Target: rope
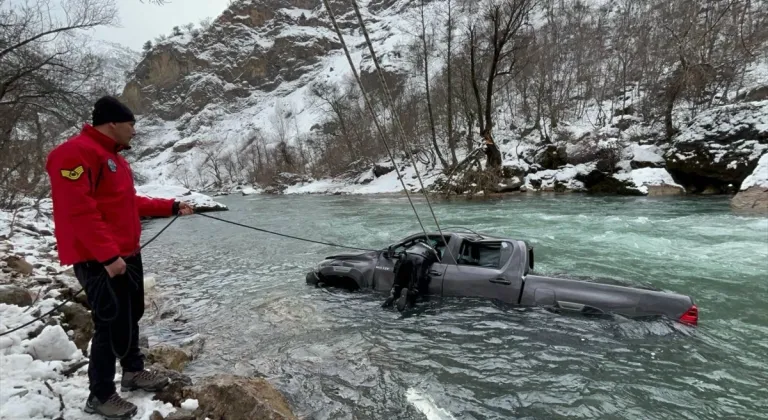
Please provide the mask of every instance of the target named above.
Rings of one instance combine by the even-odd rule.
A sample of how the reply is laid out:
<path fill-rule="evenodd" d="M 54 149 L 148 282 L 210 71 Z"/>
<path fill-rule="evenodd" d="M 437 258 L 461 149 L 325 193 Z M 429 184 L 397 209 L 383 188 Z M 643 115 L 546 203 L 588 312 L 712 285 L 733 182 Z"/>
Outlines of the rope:
<path fill-rule="evenodd" d="M 355 67 L 348 49 L 329 3 L 328 0 L 323 0 L 324 5 L 328 13 L 333 26 L 341 43 L 348 62 L 361 91 L 368 109 L 372 116 L 376 127 L 383 142 L 387 152 L 391 160 L 411 206 L 421 227 L 424 232 L 427 243 L 429 239 L 427 232 L 420 218 L 399 170 L 396 162 L 388 144 L 383 129 L 382 129 L 367 93 L 364 88 L 358 73 Z"/>
<path fill-rule="evenodd" d="M 436 224 L 437 229 L 444 244 L 449 254 L 454 261 L 457 261 L 449 247 L 445 238 L 426 191 L 423 181 L 412 153 L 407 145 L 405 131 L 395 110 L 394 102 L 385 79 L 361 14 L 356 0 L 350 0 L 354 9 L 373 61 L 389 107 L 396 124 L 402 143 L 407 154 L 415 171 L 421 187 L 421 191 L 424 196 L 430 212 Z M 361 81 L 358 76 L 348 52 L 345 42 L 332 14 L 327 0 L 323 0 L 330 16 L 353 71 L 362 91 L 364 89 Z M 372 108 L 370 113 L 374 114 Z M 393 158 L 393 165 L 396 165 Z"/>
<path fill-rule="evenodd" d="M 84 288 L 82 286 L 80 290 L 46 313 L 39 316 L 31 321 L 13 329 L 2 333 L 0 333 L 0 337 L 10 334 L 32 324 L 40 320 L 58 310 L 66 304 L 73 300 L 78 295 L 83 292 Z M 143 250 L 148 245 L 156 239 L 169 227 L 173 224 L 179 216 L 177 214 L 168 224 L 148 241 L 140 247 L 139 251 Z M 107 282 L 108 285 L 114 300 L 116 303 L 116 298 L 109 282 Z"/>
<path fill-rule="evenodd" d="M 378 250 L 362 248 L 348 246 L 327 242 L 313 240 L 280 233 L 239 223 L 200 213 L 198 215 L 242 227 L 253 230 L 267 233 L 297 240 L 312 243 L 325 245 L 342 248 L 365 251 L 368 252 L 374 252 Z"/>
<path fill-rule="evenodd" d="M 313 240 L 280 233 L 223 219 L 213 216 L 200 213 L 196 213 L 197 215 L 213 219 L 245 228 L 301 241 L 331 246 L 368 252 L 374 252 L 377 250 L 342 245 L 333 243 Z M 85 289 L 81 287 L 76 293 L 59 304 L 49 311 L 24 324 L 6 332 L 0 333 L 0 337 L 10 334 L 34 323 L 53 313 L 74 299 L 78 295 Z M 106 280 L 96 291 L 96 296 L 103 292 L 103 287 L 107 287 L 108 291 L 112 296 L 112 300 L 116 307 L 115 314 L 113 317 L 101 317 L 99 308 L 93 308 L 96 316 L 105 321 L 110 322 L 117 318 L 119 311 L 117 307 L 117 298 L 110 282 Z M 167 229 L 174 223 L 179 216 L 177 215 L 162 229 L 143 245 L 138 249 L 142 250 L 156 239 Z M 133 266 L 128 265 L 126 269 L 126 273 L 129 279 L 133 282 L 135 287 L 139 286 L 133 277 L 133 273 L 128 270 Z M 113 345 L 113 352 L 116 352 Z"/>

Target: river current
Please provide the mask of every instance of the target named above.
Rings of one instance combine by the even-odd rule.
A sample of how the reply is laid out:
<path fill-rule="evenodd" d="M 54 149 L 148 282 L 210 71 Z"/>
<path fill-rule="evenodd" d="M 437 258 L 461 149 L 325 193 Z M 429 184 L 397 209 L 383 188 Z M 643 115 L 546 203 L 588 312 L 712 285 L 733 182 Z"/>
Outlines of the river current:
<path fill-rule="evenodd" d="M 385 296 L 369 292 L 350 293 L 306 286 L 305 273 L 325 256 L 342 250 L 252 231 L 198 216 L 181 218 L 143 251 L 147 274 L 155 277 L 163 311 L 173 314 L 144 327 L 152 342 L 178 343 L 196 335 L 205 339 L 202 354 L 186 368 L 193 377 L 225 372 L 266 377 L 288 397 L 298 416 L 308 419 L 544 419 L 569 418 L 646 419 L 764 419 L 768 414 L 768 219 L 733 214 L 725 197 L 688 198 L 594 197 L 575 195 L 520 195 L 502 199 L 432 203 L 442 228 L 462 227 L 524 239 L 535 245 L 536 273 L 615 279 L 693 296 L 700 312 L 699 327 L 691 328 L 667 321 L 634 321 L 620 318 L 598 319 L 560 315 L 536 308 L 512 308 L 482 300 L 435 298 L 406 313 L 379 308 Z M 367 248 L 384 246 L 421 229 L 405 196 L 232 196 L 215 198 L 231 208 L 215 216 L 296 236 Z M 436 227 L 422 198 L 415 203 L 428 230 Z M 144 241 L 164 227 L 166 220 L 153 220 L 145 225 Z"/>

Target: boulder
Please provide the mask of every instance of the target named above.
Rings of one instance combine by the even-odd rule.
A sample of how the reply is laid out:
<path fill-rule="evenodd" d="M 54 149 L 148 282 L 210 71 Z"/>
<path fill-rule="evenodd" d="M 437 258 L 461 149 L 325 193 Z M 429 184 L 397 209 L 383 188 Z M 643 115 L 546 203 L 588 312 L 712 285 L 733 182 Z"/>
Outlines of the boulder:
<path fill-rule="evenodd" d="M 77 303 L 70 303 L 60 308 L 60 312 L 63 314 L 62 325 L 65 329 L 73 331 L 72 341 L 75 343 L 76 347 L 85 353 L 87 351 L 88 345 L 94 334 L 94 326 L 91 314 L 85 307 Z"/>
<path fill-rule="evenodd" d="M 740 186 L 740 191 L 731 199 L 731 207 L 735 210 L 754 212 L 768 214 L 768 152 L 760 158 L 756 167 L 752 174 L 749 175 Z"/>
<path fill-rule="evenodd" d="M 739 103 L 715 108 L 701 113 L 672 140 L 672 144 L 665 154 L 666 167 L 674 178 L 684 186 L 688 191 L 698 193 L 710 187 L 714 187 L 721 193 L 731 192 L 754 170 L 763 151 L 768 150 L 768 100 L 766 101 Z"/>
<path fill-rule="evenodd" d="M 566 146 L 548 145 L 543 151 L 536 156 L 535 162 L 541 165 L 541 168 L 553 170 L 558 168 L 568 163 L 566 148 Z"/>
<path fill-rule="evenodd" d="M 179 372 L 167 369 L 157 364 L 152 364 L 149 369 L 170 377 L 170 383 L 163 389 L 155 393 L 153 399 L 174 405 L 175 407 L 179 407 L 182 401 L 193 396 L 193 392 L 191 388 L 193 383 L 190 377 Z"/>
<path fill-rule="evenodd" d="M 751 187 L 736 194 L 731 201 L 731 206 L 734 210 L 754 212 L 764 214 L 768 214 L 768 188 L 755 187 Z"/>
<path fill-rule="evenodd" d="M 149 349 L 147 356 L 147 361 L 152 364 L 159 364 L 165 368 L 179 372 L 183 370 L 187 363 L 191 360 L 191 356 L 185 351 L 177 347 L 166 345 L 158 345 Z"/>
<path fill-rule="evenodd" d="M 669 173 L 663 168 L 640 168 L 629 172 L 614 174 L 613 178 L 621 181 L 626 182 L 641 193 L 651 196 L 684 195 L 686 191 L 681 185 L 677 184 Z"/>
<path fill-rule="evenodd" d="M 33 266 L 21 257 L 12 255 L 7 257 L 5 261 L 8 267 L 12 270 L 24 275 L 28 276 L 33 273 Z"/>
<path fill-rule="evenodd" d="M 0 285 L 0 303 L 12 305 L 23 306 L 23 307 L 30 306 L 33 302 L 32 296 L 30 294 L 27 290 L 21 287 L 13 285 Z"/>
<path fill-rule="evenodd" d="M 373 167 L 373 172 L 374 176 L 378 178 L 391 172 L 394 170 L 394 166 L 390 163 L 385 163 L 381 164 L 375 164 Z"/>
<path fill-rule="evenodd" d="M 631 181 L 618 179 L 595 169 L 587 174 L 578 174 L 576 177 L 577 180 L 581 181 L 589 194 L 607 194 L 630 195 L 644 195 L 635 186 Z"/>
<path fill-rule="evenodd" d="M 217 375 L 207 379 L 201 384 L 194 387 L 194 394 L 199 402 L 199 410 L 206 416 L 210 418 L 225 418 L 229 420 L 275 419 L 297 419 L 290 407 L 285 397 L 263 378 L 249 378 L 231 375 Z"/>

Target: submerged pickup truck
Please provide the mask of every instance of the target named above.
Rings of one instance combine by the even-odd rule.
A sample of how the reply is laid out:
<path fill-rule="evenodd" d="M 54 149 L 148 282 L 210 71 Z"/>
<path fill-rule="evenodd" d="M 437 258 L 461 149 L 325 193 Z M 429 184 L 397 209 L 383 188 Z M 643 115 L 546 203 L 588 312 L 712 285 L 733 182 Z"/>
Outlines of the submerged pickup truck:
<path fill-rule="evenodd" d="M 439 233 L 417 233 L 381 250 L 354 254 L 340 254 L 327 257 L 306 275 L 306 282 L 315 286 L 338 287 L 352 290 L 361 289 L 389 293 L 395 280 L 394 268 L 399 254 L 419 242 L 427 244 L 437 251 L 440 261 L 432 264 L 429 270 L 428 290 L 423 294 L 450 297 L 470 297 L 494 299 L 511 305 L 544 307 L 551 310 L 596 315 L 614 314 L 634 319 L 649 319 L 664 317 L 690 325 L 698 325 L 698 308 L 690 296 L 642 288 L 575 279 L 549 277 L 531 274 L 535 263 L 533 248 L 523 241 L 473 232 L 444 231 L 442 240 Z"/>

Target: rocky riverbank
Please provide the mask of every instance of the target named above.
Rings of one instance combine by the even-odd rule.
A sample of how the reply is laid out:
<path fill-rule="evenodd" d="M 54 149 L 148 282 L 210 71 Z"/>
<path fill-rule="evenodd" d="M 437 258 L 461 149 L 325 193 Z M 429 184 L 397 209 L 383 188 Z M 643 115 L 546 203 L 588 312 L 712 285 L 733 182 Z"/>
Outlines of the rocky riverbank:
<path fill-rule="evenodd" d="M 449 177 L 438 165 L 416 162 L 426 190 L 439 196 L 450 190 L 454 195 L 473 196 L 487 194 L 558 192 L 651 196 L 723 194 L 733 196 L 733 209 L 768 213 L 768 193 L 761 182 L 768 178 L 768 166 L 759 163 L 768 156 L 768 100 L 729 104 L 702 112 L 681 128 L 672 139 L 666 139 L 658 123 L 645 122 L 642 117 L 631 113 L 614 117 L 609 125 L 594 129 L 563 124 L 548 142 L 544 142 L 536 132 L 522 138 L 513 132 L 500 129 L 497 139 L 503 158 L 502 176 L 483 188 L 477 187 L 482 180 L 481 173 L 473 171 L 457 171 Z M 402 186 L 392 163 L 384 160 L 374 163 L 358 162 L 338 177 L 318 179 L 305 175 L 286 173 L 277 174 L 268 185 L 257 186 L 238 185 L 225 188 L 218 194 L 357 194 L 402 193 Z M 418 193 L 422 189 L 415 170 L 408 159 L 401 158 L 396 165 L 409 191 Z"/>
<path fill-rule="evenodd" d="M 87 365 L 93 326 L 89 308 L 83 292 L 49 316 L 35 320 L 77 293 L 80 287 L 70 268 L 57 264 L 50 200 L 42 200 L 12 212 L 0 211 L 0 335 L 0 361 L 3 382 L 0 391 L 0 419 L 100 419 L 83 413 L 82 408 L 88 395 Z M 186 365 L 204 350 L 204 341 L 200 339 L 191 340 L 180 347 L 151 343 L 143 336 L 140 342 L 147 356 L 148 367 L 168 373 L 174 381 L 164 391 L 154 394 L 139 391 L 122 394 L 140 408 L 134 419 L 147 420 L 175 419 L 180 420 L 271 418 L 276 419 L 296 419 L 289 404 L 283 395 L 263 378 L 224 375 L 202 378 L 195 383 L 184 372 Z M 227 208 L 207 197 L 182 191 L 163 190 L 162 195 L 145 188 L 146 195 L 187 198 L 209 210 Z M 156 292 L 153 279 L 148 276 L 145 282 L 148 297 Z M 147 319 L 153 318 L 152 307 L 147 299 Z M 115 380 L 120 381 L 120 368 Z M 31 323 L 13 332 L 18 326 Z"/>

